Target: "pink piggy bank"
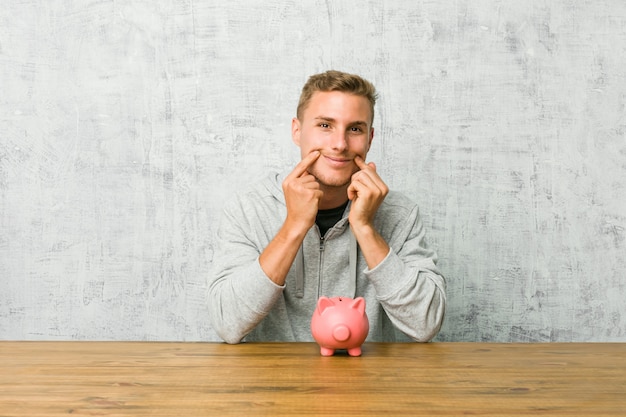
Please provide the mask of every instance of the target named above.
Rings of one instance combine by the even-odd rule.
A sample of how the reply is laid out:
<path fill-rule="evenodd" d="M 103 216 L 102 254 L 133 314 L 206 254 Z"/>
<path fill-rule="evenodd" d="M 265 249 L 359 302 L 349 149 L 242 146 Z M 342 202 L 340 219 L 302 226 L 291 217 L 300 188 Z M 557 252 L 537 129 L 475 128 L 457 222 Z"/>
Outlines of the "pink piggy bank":
<path fill-rule="evenodd" d="M 355 299 L 344 297 L 336 297 L 330 298 L 322 296 L 319 299 L 311 321 L 311 329 L 313 337 L 320 346 L 321 356 L 332 356 L 337 349 L 347 349 L 349 356 L 361 356 L 361 346 L 369 333 L 369 321 L 365 311 L 365 300 L 361 296 Z"/>

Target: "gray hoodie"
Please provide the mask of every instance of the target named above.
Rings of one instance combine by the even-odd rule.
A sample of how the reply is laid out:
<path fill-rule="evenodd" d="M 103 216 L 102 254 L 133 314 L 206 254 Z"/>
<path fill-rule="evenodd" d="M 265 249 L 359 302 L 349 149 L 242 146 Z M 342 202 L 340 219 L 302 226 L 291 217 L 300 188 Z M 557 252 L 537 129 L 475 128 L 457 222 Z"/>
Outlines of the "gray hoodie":
<path fill-rule="evenodd" d="M 436 335 L 443 321 L 445 309 L 445 279 L 436 267 L 436 254 L 427 247 L 424 239 L 425 233 L 417 205 L 401 194 L 390 191 L 378 210 L 375 219 L 375 227 L 391 248 L 386 258 L 372 270 L 368 269 L 348 224 L 349 203 L 341 220 L 322 237 L 316 224 L 309 230 L 288 275 L 284 286 L 279 286 L 269 279 L 260 266 L 258 259 L 260 254 L 277 233 L 286 218 L 286 206 L 281 184 L 288 172 L 280 174 L 273 174 L 250 189 L 237 195 L 225 205 L 218 232 L 209 285 L 209 311 L 214 330 L 226 343 L 238 343 L 243 340 L 250 341 L 313 341 L 310 329 L 310 321 L 319 296 L 365 297 L 370 327 L 367 341 L 428 341 Z"/>

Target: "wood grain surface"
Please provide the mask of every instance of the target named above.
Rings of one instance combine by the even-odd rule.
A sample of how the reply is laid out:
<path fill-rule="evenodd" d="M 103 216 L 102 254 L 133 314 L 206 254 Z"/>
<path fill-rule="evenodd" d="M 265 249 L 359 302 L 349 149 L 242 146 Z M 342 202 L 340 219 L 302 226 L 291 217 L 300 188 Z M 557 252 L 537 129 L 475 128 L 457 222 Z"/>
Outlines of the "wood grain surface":
<path fill-rule="evenodd" d="M 500 344 L 458 343 L 404 344 L 365 344 L 362 357 L 350 357 L 341 353 L 332 357 L 321 357 L 317 345 L 308 343 L 231 345 L 212 343 L 96 342 L 0 342 L 0 416 L 104 415 L 109 416 L 153 415 L 157 416 L 256 415 L 289 416 L 473 415 L 494 416 L 521 415 L 578 416 L 617 416 L 626 414 L 626 344 Z"/>

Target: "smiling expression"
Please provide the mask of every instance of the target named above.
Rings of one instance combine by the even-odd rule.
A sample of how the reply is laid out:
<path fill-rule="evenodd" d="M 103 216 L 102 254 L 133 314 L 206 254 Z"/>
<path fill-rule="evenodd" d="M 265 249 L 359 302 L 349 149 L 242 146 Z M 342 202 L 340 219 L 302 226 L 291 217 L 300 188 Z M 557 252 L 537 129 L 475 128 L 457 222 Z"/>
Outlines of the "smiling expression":
<path fill-rule="evenodd" d="M 369 100 L 364 97 L 338 91 L 318 92 L 314 93 L 308 105 L 303 111 L 301 119 L 294 118 L 292 122 L 292 140 L 301 148 L 301 158 L 318 149 L 321 154 L 318 160 L 309 168 L 309 172 L 316 177 L 320 185 L 327 187 L 348 187 L 352 174 L 359 170 L 354 161 L 355 156 L 359 156 L 365 160 L 373 138 L 372 118 Z"/>

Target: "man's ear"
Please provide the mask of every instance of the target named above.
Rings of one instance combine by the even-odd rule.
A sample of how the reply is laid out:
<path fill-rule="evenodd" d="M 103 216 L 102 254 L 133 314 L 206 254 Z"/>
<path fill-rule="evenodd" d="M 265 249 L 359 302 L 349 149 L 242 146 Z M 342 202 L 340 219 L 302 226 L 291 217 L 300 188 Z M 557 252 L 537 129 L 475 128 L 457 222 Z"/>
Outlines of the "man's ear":
<path fill-rule="evenodd" d="M 374 127 L 370 128 L 369 137 L 368 148 L 368 152 L 371 147 L 371 144 L 373 140 L 374 136 Z"/>
<path fill-rule="evenodd" d="M 295 116 L 292 120 L 292 128 L 291 126 L 292 134 L 292 141 L 298 146 L 300 146 L 300 142 L 301 126 L 299 119 Z"/>

